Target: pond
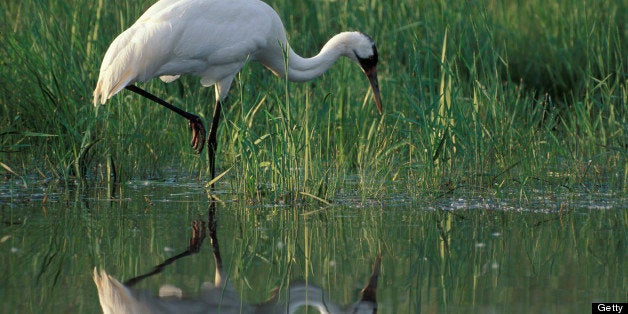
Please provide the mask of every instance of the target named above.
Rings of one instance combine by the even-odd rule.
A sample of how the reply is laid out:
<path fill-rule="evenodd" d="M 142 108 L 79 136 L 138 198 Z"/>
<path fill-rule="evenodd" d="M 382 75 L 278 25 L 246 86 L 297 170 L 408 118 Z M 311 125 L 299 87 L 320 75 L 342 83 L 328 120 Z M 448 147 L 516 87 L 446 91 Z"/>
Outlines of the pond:
<path fill-rule="evenodd" d="M 624 194 L 575 192 L 561 195 L 539 191 L 537 196 L 528 195 L 522 202 L 515 193 L 489 197 L 463 191 L 448 194 L 429 202 L 405 198 L 360 200 L 340 198 L 330 205 L 314 203 L 303 205 L 252 205 L 223 193 L 211 201 L 201 183 L 169 181 L 130 181 L 111 188 L 78 189 L 57 187 L 52 183 L 24 187 L 18 182 L 5 182 L 0 189 L 0 262 L 5 270 L 0 275 L 0 300 L 3 313 L 101 313 L 93 270 L 104 271 L 121 282 L 152 272 L 159 264 L 171 262 L 158 273 L 137 282 L 132 287 L 156 298 L 162 285 L 170 284 L 169 296 L 181 294 L 189 301 L 218 296 L 223 310 L 246 311 L 264 303 L 260 310 L 287 310 L 291 303 L 307 302 L 309 311 L 321 304 L 333 311 L 348 308 L 362 299 L 361 290 L 368 286 L 373 293 L 364 293 L 364 307 L 376 296 L 377 313 L 459 312 L 508 313 L 561 313 L 590 312 L 592 302 L 623 302 L 627 300 L 626 248 L 628 213 Z M 223 262 L 219 272 L 226 287 L 211 290 L 204 282 L 215 283 L 216 260 Z M 172 296 L 173 303 L 182 301 Z"/>

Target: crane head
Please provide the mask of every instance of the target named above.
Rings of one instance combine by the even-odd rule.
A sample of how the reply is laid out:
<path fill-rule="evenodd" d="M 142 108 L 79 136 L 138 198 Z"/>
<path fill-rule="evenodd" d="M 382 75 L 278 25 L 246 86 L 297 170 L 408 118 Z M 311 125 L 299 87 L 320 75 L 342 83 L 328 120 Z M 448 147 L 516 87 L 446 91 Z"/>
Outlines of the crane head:
<path fill-rule="evenodd" d="M 361 49 L 353 51 L 363 71 L 367 77 L 371 86 L 373 93 L 374 99 L 379 113 L 382 114 L 382 108 L 380 92 L 377 74 L 378 53 L 374 42 L 371 37 L 365 34 L 361 33 L 368 41 L 368 45 L 361 46 Z"/>

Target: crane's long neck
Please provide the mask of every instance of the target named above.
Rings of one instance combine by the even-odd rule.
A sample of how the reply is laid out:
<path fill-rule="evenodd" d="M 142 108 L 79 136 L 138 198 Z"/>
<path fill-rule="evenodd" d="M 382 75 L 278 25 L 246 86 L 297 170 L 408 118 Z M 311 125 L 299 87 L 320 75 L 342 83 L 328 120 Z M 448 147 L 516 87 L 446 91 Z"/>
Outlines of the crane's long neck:
<path fill-rule="evenodd" d="M 311 80 L 321 75 L 330 68 L 339 57 L 344 56 L 351 56 L 350 45 L 350 37 L 344 33 L 340 33 L 330 39 L 316 56 L 309 58 L 305 58 L 298 55 L 290 48 L 288 52 L 287 79 L 291 81 L 300 82 Z M 275 69 L 272 70 L 279 75 L 285 78 L 285 69 Z"/>
<path fill-rule="evenodd" d="M 313 57 L 309 58 L 303 58 L 291 50 L 289 53 L 288 64 L 288 72 L 287 79 L 291 81 L 302 82 L 310 80 L 320 76 L 330 68 L 333 64 L 341 55 L 332 50 L 324 51 Z"/>

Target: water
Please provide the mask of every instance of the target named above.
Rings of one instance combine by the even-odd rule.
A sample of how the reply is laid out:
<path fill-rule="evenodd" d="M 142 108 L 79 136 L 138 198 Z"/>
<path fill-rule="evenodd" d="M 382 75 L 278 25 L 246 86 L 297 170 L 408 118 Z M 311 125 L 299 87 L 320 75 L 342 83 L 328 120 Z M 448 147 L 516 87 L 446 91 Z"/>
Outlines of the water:
<path fill-rule="evenodd" d="M 518 194 L 486 197 L 462 191 L 428 202 L 404 197 L 364 200 L 349 197 L 336 200 L 336 205 L 251 205 L 231 196 L 220 194 L 215 213 L 217 238 L 227 281 L 242 307 L 267 301 L 275 292 L 279 303 L 296 294 L 290 287 L 308 286 L 311 296 L 324 291 L 327 301 L 339 306 L 348 306 L 360 299 L 360 290 L 368 284 L 377 257 L 381 254 L 381 265 L 377 288 L 378 313 L 460 312 L 507 313 L 589 313 L 592 302 L 626 302 L 628 289 L 626 258 L 628 213 L 625 196 L 608 193 L 572 192 L 563 196 L 536 190 L 522 202 Z M 2 313 L 92 313 L 101 311 L 93 275 L 94 266 L 122 281 L 150 272 L 157 265 L 188 249 L 193 221 L 210 223 L 210 203 L 205 189 L 195 182 L 128 181 L 109 191 L 105 188 L 84 190 L 60 188 L 51 183 L 25 188 L 18 182 L 8 182 L 0 188 L 0 262 L 5 270 L 0 275 L 0 301 Z M 158 274 L 141 281 L 134 288 L 156 295 L 160 286 L 167 283 L 179 287 L 187 297 L 202 294 L 202 283 L 214 281 L 215 261 L 208 235 L 198 253 L 178 259 Z"/>

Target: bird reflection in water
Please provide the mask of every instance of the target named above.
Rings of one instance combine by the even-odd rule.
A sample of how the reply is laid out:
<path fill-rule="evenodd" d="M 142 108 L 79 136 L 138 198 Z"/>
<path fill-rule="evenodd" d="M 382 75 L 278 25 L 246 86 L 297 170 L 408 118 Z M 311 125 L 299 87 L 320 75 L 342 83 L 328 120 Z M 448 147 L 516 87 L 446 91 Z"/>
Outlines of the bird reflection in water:
<path fill-rule="evenodd" d="M 94 268 L 94 279 L 97 288 L 101 306 L 105 314 L 112 313 L 293 313 L 305 306 L 316 309 L 321 313 L 377 313 L 376 291 L 381 261 L 380 255 L 376 257 L 370 279 L 361 293 L 361 299 L 346 308 L 331 302 L 322 288 L 316 286 L 299 283 L 290 285 L 288 293 L 290 299 L 280 303 L 276 294 L 264 303 L 258 304 L 247 304 L 242 301 L 234 289 L 225 281 L 226 275 L 224 271 L 219 246 L 216 235 L 217 224 L 216 215 L 216 203 L 212 201 L 209 207 L 208 222 L 196 221 L 192 222 L 192 234 L 189 245 L 185 251 L 166 260 L 147 273 L 128 280 L 123 284 L 103 270 L 99 272 Z M 177 287 L 165 285 L 161 287 L 158 296 L 153 295 L 148 292 L 133 289 L 134 285 L 146 278 L 160 273 L 170 264 L 183 257 L 194 254 L 199 252 L 208 232 L 215 263 L 215 278 L 213 284 L 208 282 L 204 283 L 200 294 L 195 297 L 183 297 L 182 291 Z"/>

